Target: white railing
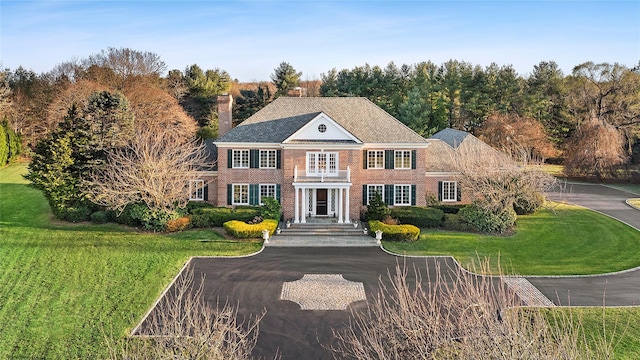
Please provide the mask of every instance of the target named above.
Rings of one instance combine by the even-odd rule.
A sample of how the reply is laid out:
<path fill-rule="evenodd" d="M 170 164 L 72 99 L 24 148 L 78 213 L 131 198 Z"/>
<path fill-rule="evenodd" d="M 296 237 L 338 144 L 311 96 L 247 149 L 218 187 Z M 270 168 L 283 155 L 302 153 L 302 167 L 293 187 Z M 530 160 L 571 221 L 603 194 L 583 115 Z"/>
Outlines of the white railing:
<path fill-rule="evenodd" d="M 309 172 L 305 170 L 298 171 L 297 164 L 294 169 L 294 182 L 350 182 L 350 166 L 345 170 L 337 170 L 332 172 L 328 172 L 322 168 L 319 172 Z"/>

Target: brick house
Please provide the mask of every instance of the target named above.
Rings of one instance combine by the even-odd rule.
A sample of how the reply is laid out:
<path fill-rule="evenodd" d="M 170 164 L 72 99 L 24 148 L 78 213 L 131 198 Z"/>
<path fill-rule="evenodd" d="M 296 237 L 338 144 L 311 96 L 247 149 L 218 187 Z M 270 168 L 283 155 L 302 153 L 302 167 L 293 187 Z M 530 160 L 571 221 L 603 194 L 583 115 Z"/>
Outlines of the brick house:
<path fill-rule="evenodd" d="M 309 217 L 333 217 L 340 223 L 348 223 L 358 218 L 375 192 L 379 192 L 389 206 L 425 206 L 429 197 L 444 203 L 467 203 L 471 199 L 460 188 L 451 169 L 451 160 L 458 148 L 468 142 L 481 142 L 470 134 L 448 128 L 426 140 L 366 98 L 344 97 L 337 98 L 283 97 L 277 99 L 237 126 L 232 128 L 231 110 L 232 100 L 230 94 L 219 97 L 219 138 L 207 142 L 212 168 L 202 170 L 191 183 L 191 200 L 206 201 L 218 206 L 259 205 L 263 197 L 274 197 L 280 201 L 285 217 L 295 223 L 305 223 Z"/>

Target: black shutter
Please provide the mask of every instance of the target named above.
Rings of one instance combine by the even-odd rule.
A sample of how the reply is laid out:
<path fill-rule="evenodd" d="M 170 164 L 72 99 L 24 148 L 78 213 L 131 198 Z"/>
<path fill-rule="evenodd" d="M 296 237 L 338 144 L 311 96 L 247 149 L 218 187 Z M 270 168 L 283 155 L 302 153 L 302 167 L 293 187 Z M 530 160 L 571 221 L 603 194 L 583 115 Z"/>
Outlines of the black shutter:
<path fill-rule="evenodd" d="M 205 185 L 203 191 L 204 197 L 204 201 L 208 201 L 208 193 L 209 189 L 208 185 Z"/>
<path fill-rule="evenodd" d="M 259 154 L 259 150 L 257 149 L 251 149 L 249 152 L 250 154 L 249 158 L 250 168 L 259 168 L 259 161 L 260 163 Z"/>
<path fill-rule="evenodd" d="M 412 206 L 416 206 L 416 185 L 411 185 L 411 204 Z"/>
<path fill-rule="evenodd" d="M 227 166 L 228 168 L 232 168 L 233 166 L 233 150 L 229 149 L 227 152 Z"/>
<path fill-rule="evenodd" d="M 365 183 L 363 186 L 362 184 L 362 205 L 367 205 L 368 201 L 368 187 Z"/>
<path fill-rule="evenodd" d="M 363 153 L 363 169 L 367 169 L 368 167 L 368 150 L 364 150 Z"/>
<path fill-rule="evenodd" d="M 249 187 L 249 204 L 252 205 L 259 205 L 259 185 L 257 184 L 250 184 Z"/>
<path fill-rule="evenodd" d="M 438 183 L 438 201 L 442 201 L 443 196 L 442 191 L 443 183 L 444 182 L 440 181 Z"/>
<path fill-rule="evenodd" d="M 282 158 L 282 152 L 281 150 L 277 150 L 276 153 L 276 167 L 277 169 L 281 169 L 282 165 L 281 166 Z"/>
<path fill-rule="evenodd" d="M 416 169 L 416 158 L 417 152 L 416 150 L 412 150 L 411 153 L 411 169 Z"/>
<path fill-rule="evenodd" d="M 458 202 L 462 201 L 461 189 L 460 184 L 456 182 L 456 197 Z"/>
<path fill-rule="evenodd" d="M 384 157 L 385 155 L 385 169 L 394 169 L 394 150 L 385 150 Z"/>
<path fill-rule="evenodd" d="M 394 186 L 395 185 L 391 184 L 389 185 L 385 185 L 384 196 L 384 200 L 387 205 L 392 206 L 394 203 Z"/>
<path fill-rule="evenodd" d="M 276 184 L 276 191 L 275 196 L 277 201 L 281 204 L 281 186 L 280 184 Z"/>
<path fill-rule="evenodd" d="M 227 184 L 227 205 L 232 205 L 233 190 L 232 185 L 233 184 Z"/>

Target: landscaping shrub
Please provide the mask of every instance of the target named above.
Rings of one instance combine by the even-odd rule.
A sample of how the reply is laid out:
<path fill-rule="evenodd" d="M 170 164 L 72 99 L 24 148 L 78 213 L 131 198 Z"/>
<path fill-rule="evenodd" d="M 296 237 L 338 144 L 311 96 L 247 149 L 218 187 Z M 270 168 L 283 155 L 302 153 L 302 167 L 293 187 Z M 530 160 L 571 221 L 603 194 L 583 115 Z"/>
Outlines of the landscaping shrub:
<path fill-rule="evenodd" d="M 109 217 L 106 211 L 101 210 L 95 212 L 90 215 L 91 222 L 95 224 L 103 224 L 108 222 L 109 221 Z"/>
<path fill-rule="evenodd" d="M 262 238 L 262 230 L 268 230 L 270 235 L 274 233 L 278 225 L 278 220 L 271 219 L 267 219 L 262 222 L 257 224 L 248 224 L 242 221 L 234 220 L 228 221 L 223 224 L 224 228 L 228 234 L 236 238 Z"/>
<path fill-rule="evenodd" d="M 381 195 L 377 192 L 375 192 L 373 198 L 369 200 L 369 205 L 367 206 L 367 210 L 364 215 L 365 220 L 369 221 L 370 220 L 382 220 L 386 215 L 390 215 L 390 210 L 387 205 L 383 200 Z"/>
<path fill-rule="evenodd" d="M 389 241 L 416 241 L 420 233 L 420 229 L 413 225 L 408 224 L 402 225 L 387 225 L 377 220 L 372 220 L 368 222 L 369 226 L 369 231 L 370 235 L 375 236 L 375 232 L 380 229 L 383 233 L 383 239 Z"/>
<path fill-rule="evenodd" d="M 496 214 L 485 209 L 476 203 L 473 203 L 460 210 L 459 214 L 465 222 L 478 228 L 480 231 L 490 233 L 502 233 L 515 224 L 516 218 L 516 212 L 512 209 L 508 209 Z"/>
<path fill-rule="evenodd" d="M 261 216 L 265 219 L 271 219 L 280 220 L 281 214 L 281 206 L 279 202 L 275 198 L 271 197 L 266 197 L 262 199 L 263 203 L 261 207 Z"/>
<path fill-rule="evenodd" d="M 162 231 L 166 230 L 167 221 L 179 218 L 180 214 L 177 212 L 171 212 L 159 210 L 152 211 L 144 204 L 129 204 L 116 219 L 117 222 L 131 226 L 142 226 L 145 230 Z"/>
<path fill-rule="evenodd" d="M 452 231 L 467 232 L 476 232 L 479 230 L 472 225 L 465 222 L 460 214 L 456 213 L 454 214 L 448 213 L 444 215 L 444 220 L 442 226 L 443 229 Z"/>
<path fill-rule="evenodd" d="M 76 223 L 90 220 L 90 216 L 92 212 L 90 208 L 84 205 L 70 206 L 65 206 L 63 205 L 58 207 L 54 213 L 58 219 Z"/>
<path fill-rule="evenodd" d="M 467 205 L 452 205 L 438 204 L 440 205 L 430 206 L 432 207 L 441 210 L 446 214 L 457 214 L 461 208 L 465 207 Z"/>
<path fill-rule="evenodd" d="M 538 192 L 534 192 L 518 197 L 514 202 L 513 206 L 515 211 L 517 215 L 527 215 L 535 213 L 544 203 L 545 199 L 543 194 Z"/>
<path fill-rule="evenodd" d="M 195 208 L 191 213 L 190 219 L 193 227 L 221 227 L 226 222 L 232 220 L 237 220 L 245 222 L 253 220 L 256 216 L 260 216 L 261 210 L 259 207 L 238 207 L 234 209 L 225 207 L 203 207 L 199 208 Z"/>
<path fill-rule="evenodd" d="M 413 206 L 411 207 L 398 207 L 391 210 L 391 216 L 399 220 L 401 224 L 410 224 L 422 228 L 433 228 L 440 227 L 444 219 L 444 213 L 442 210 L 430 207 L 417 207 Z"/>
<path fill-rule="evenodd" d="M 187 203 L 186 210 L 188 214 L 193 214 L 195 210 L 205 208 L 214 208 L 214 205 L 205 202 L 197 201 L 191 201 Z"/>
<path fill-rule="evenodd" d="M 170 232 L 174 232 L 181 231 L 188 229 L 190 226 L 190 219 L 187 217 L 183 217 L 176 219 L 167 221 L 166 227 L 166 231 Z"/>

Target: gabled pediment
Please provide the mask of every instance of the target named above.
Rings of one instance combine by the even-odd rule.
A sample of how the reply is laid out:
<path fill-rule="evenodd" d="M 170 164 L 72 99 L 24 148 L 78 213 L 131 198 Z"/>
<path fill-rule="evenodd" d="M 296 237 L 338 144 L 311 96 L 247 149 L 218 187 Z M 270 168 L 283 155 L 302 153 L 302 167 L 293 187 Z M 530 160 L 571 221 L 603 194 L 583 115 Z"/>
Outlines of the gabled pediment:
<path fill-rule="evenodd" d="M 343 142 L 362 143 L 360 140 L 324 113 L 322 111 L 283 142 L 284 143 L 307 142 Z"/>

